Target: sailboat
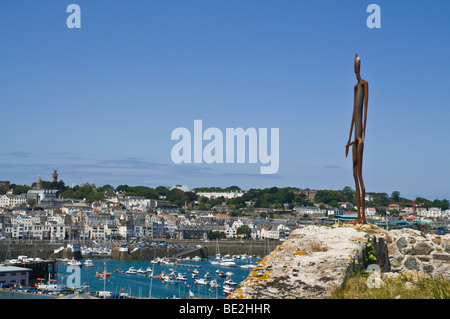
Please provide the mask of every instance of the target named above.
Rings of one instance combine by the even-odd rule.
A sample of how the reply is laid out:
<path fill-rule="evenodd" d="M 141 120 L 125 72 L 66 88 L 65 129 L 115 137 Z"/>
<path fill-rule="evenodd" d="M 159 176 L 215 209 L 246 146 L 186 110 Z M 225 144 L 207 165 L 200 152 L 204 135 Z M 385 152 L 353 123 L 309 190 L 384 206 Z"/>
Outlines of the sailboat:
<path fill-rule="evenodd" d="M 96 277 L 103 278 L 104 278 L 104 279 L 109 277 L 111 274 L 111 272 L 107 272 L 106 269 L 106 263 L 104 263 L 104 269 L 103 273 L 96 272 Z"/>
<path fill-rule="evenodd" d="M 216 237 L 216 252 L 214 260 L 211 260 L 210 262 L 211 264 L 215 264 L 215 265 L 220 263 L 221 255 L 219 251 L 218 239 Z"/>

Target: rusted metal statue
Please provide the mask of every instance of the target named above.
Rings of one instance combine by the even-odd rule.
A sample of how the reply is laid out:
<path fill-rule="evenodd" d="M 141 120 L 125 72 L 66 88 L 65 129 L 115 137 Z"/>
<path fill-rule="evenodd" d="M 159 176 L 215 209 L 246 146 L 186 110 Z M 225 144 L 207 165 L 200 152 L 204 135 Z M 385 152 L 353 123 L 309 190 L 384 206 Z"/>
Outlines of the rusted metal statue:
<path fill-rule="evenodd" d="M 355 223 L 366 223 L 365 210 L 365 188 L 362 176 L 363 153 L 366 127 L 368 100 L 368 82 L 360 77 L 360 58 L 356 53 L 354 63 L 354 69 L 358 83 L 354 87 L 354 106 L 350 132 L 348 143 L 346 145 L 346 158 L 350 147 L 352 144 L 353 173 L 355 184 L 356 198 L 358 213 Z M 351 142 L 353 127 L 355 128 L 354 140 Z M 363 113 L 364 115 L 364 122 L 363 119 Z"/>

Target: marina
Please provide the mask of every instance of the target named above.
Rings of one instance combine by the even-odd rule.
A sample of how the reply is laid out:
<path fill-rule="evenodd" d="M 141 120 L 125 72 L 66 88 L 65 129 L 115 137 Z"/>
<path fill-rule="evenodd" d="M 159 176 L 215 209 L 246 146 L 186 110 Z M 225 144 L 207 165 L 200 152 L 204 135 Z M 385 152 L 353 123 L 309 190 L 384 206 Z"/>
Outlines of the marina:
<path fill-rule="evenodd" d="M 106 291 L 110 293 L 109 298 L 143 298 L 162 299 L 185 298 L 222 299 L 237 287 L 238 283 L 244 280 L 249 274 L 256 262 L 257 258 L 235 259 L 235 266 L 228 267 L 212 263 L 205 259 L 197 261 L 190 260 L 189 264 L 184 264 L 183 260 L 166 263 L 156 262 L 152 263 L 151 260 L 127 261 L 114 260 L 110 258 L 92 259 L 93 267 L 80 267 L 80 281 L 81 285 L 77 288 L 91 294 L 101 291 Z M 56 278 L 57 282 L 67 284 L 71 274 L 66 272 L 68 264 L 64 262 L 59 262 L 58 271 Z M 106 273 L 108 276 L 99 276 L 100 273 Z"/>
<path fill-rule="evenodd" d="M 131 261 L 115 260 L 111 258 L 83 258 L 76 263 L 71 259 L 61 259 L 57 261 L 57 271 L 47 278 L 40 278 L 35 282 L 30 282 L 30 287 L 24 287 L 3 292 L 0 298 L 19 298 L 32 299 L 53 297 L 54 298 L 62 297 L 75 291 L 86 295 L 109 299 L 179 299 L 189 298 L 212 299 L 223 299 L 238 287 L 238 284 L 246 278 L 255 266 L 259 258 L 254 257 L 224 256 L 226 264 L 216 263 L 214 259 L 209 260 L 197 258 L 172 260 L 165 258 L 159 258 L 152 260 L 139 260 Z"/>

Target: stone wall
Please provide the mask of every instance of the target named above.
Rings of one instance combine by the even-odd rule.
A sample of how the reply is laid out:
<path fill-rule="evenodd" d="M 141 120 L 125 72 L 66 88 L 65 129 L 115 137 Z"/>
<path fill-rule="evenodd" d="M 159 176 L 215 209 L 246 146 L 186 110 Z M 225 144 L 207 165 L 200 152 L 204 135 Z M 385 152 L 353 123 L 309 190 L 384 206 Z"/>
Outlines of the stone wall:
<path fill-rule="evenodd" d="M 295 230 L 291 234 L 290 238 L 276 248 L 271 254 L 264 258 L 241 285 L 229 298 L 267 298 L 271 299 L 306 298 L 326 298 L 330 296 L 333 288 L 341 286 L 348 275 L 355 270 L 365 270 L 374 262 L 378 265 L 383 275 L 395 275 L 401 272 L 409 273 L 414 270 L 419 277 L 424 274 L 430 277 L 443 277 L 450 280 L 450 235 L 441 236 L 426 234 L 410 229 L 387 231 L 372 225 L 361 225 L 341 227 L 336 226 L 331 227 L 319 226 L 309 226 Z"/>
<path fill-rule="evenodd" d="M 389 243 L 388 248 L 392 272 L 399 272 L 407 270 L 411 270 L 421 272 L 427 274 L 432 277 L 442 277 L 450 279 L 450 234 L 443 236 L 428 234 L 415 230 L 409 229 L 404 229 L 400 230 L 393 230 L 388 232 L 389 236 Z"/>

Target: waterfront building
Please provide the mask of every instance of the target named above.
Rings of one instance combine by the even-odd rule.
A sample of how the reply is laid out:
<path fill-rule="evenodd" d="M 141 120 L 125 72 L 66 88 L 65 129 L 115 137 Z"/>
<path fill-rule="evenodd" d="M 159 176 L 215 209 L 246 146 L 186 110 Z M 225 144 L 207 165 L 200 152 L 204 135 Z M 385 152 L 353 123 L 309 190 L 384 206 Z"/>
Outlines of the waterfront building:
<path fill-rule="evenodd" d="M 261 229 L 261 234 L 260 232 L 261 239 L 271 239 L 278 240 L 280 237 L 280 232 L 277 228 L 273 227 L 267 228 L 269 227 Z"/>
<path fill-rule="evenodd" d="M 13 266 L 2 264 L 0 264 L 0 286 L 18 285 L 23 286 L 28 286 L 29 280 L 29 274 L 32 270 L 31 269 Z"/>
<path fill-rule="evenodd" d="M 231 226 L 229 226 L 225 228 L 225 234 L 227 238 L 237 238 L 237 229 Z"/>

